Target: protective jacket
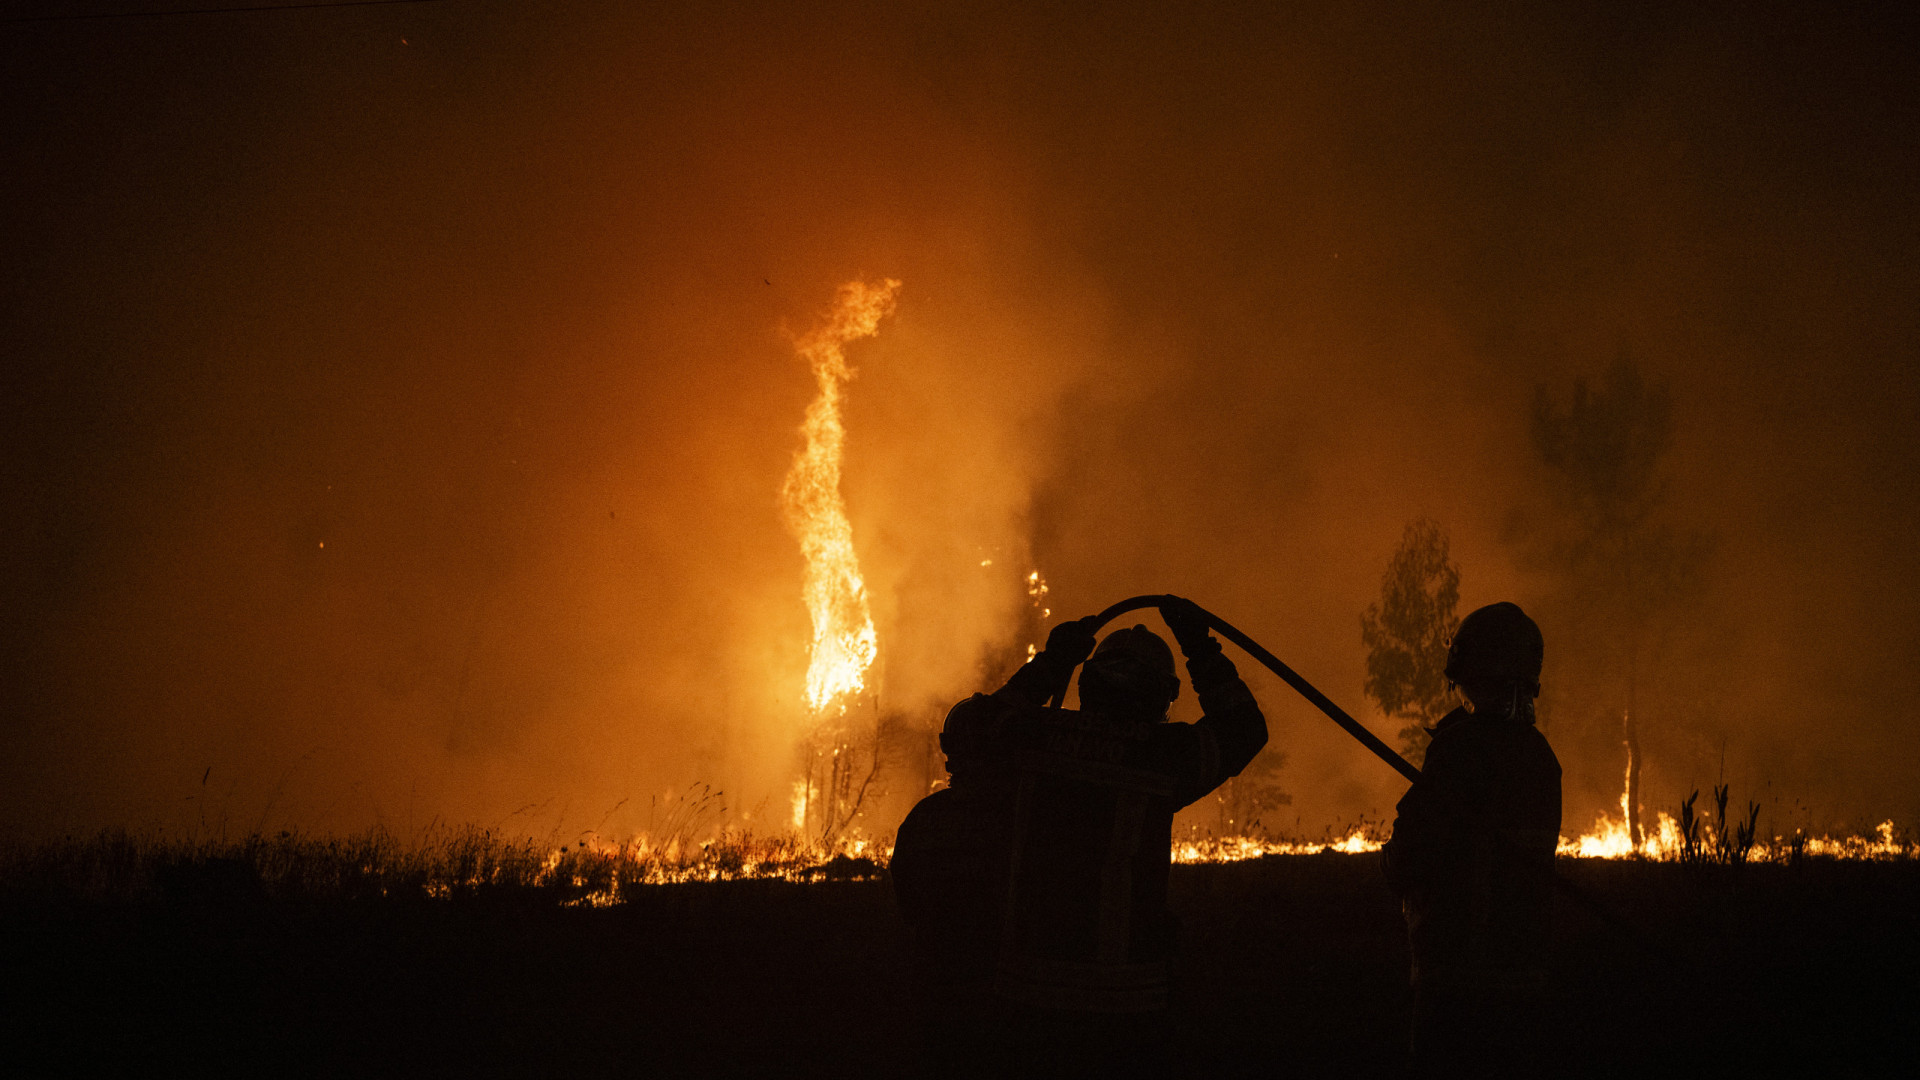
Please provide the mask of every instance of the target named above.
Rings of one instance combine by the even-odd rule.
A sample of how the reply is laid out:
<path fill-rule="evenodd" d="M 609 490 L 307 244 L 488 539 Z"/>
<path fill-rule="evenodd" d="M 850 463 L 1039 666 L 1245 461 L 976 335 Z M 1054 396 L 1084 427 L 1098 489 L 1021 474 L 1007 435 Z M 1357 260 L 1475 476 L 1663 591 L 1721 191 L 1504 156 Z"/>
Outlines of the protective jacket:
<path fill-rule="evenodd" d="M 1550 746 L 1528 716 L 1517 719 L 1456 709 L 1436 724 L 1420 777 L 1401 800 L 1387 852 L 1389 880 L 1400 896 L 1407 921 L 1415 987 L 1440 985 L 1492 990 L 1537 988 L 1544 983 L 1550 914 L 1550 874 L 1561 821 L 1561 768 Z"/>
<path fill-rule="evenodd" d="M 1215 641 L 1188 658 L 1188 674 L 1205 714 L 1195 724 L 1133 722 L 1043 705 L 1070 678 L 1073 666 L 1042 652 L 992 695 L 975 695 L 950 710 L 941 737 L 951 784 L 920 803 L 899 830 L 893 867 L 896 892 L 937 979 L 954 983 L 980 980 L 1003 1000 L 1035 1008 L 1091 1013 L 1151 1012 L 1166 1007 L 1173 923 L 1166 906 L 1173 814 L 1242 770 L 1266 742 L 1266 725 L 1257 703 Z"/>

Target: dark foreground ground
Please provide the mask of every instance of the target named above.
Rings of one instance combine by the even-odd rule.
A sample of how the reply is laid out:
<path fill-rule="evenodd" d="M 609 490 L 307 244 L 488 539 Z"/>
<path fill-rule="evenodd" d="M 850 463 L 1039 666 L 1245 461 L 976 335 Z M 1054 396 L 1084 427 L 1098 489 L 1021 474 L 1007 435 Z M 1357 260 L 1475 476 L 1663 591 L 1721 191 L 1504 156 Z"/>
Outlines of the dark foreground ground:
<path fill-rule="evenodd" d="M 534 894 L 504 892 L 458 900 L 270 900 L 207 889 L 134 905 L 9 901 L 0 949 L 7 1075 L 141 1075 L 151 1071 L 270 1076 L 894 1076 L 911 1071 L 912 993 L 900 926 L 884 881 L 803 884 L 760 882 L 658 887 L 613 910 L 563 909 Z M 1666 967 L 1572 907 L 1560 908 L 1554 1005 L 1569 1076 L 1915 1076 L 1920 948 L 1920 864 L 1829 863 L 1721 868 L 1563 861 L 1562 868 L 1683 956 L 1685 967 Z M 1182 1057 L 1193 1076 L 1391 1076 L 1406 1024 L 1401 926 L 1371 857 L 1324 855 L 1175 869 L 1174 885 L 1186 952 L 1178 1008 Z"/>

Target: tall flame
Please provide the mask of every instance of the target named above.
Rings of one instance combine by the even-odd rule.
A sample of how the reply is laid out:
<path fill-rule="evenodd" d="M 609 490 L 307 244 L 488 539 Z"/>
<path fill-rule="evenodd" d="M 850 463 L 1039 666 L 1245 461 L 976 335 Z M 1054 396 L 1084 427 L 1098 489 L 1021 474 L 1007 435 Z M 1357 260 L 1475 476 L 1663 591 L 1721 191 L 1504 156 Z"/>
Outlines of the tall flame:
<path fill-rule="evenodd" d="M 877 640 L 840 487 L 842 451 L 845 430 L 841 415 L 842 386 L 855 375 L 841 349 L 847 342 L 875 335 L 880 321 L 892 312 L 899 280 L 885 279 L 875 284 L 853 281 L 839 288 L 833 309 L 823 324 L 796 341 L 796 352 L 809 362 L 819 393 L 807 409 L 801 429 L 806 444 L 796 455 L 781 491 L 786 521 L 799 543 L 806 562 L 803 594 L 813 625 L 806 697 L 813 710 L 824 711 L 835 701 L 864 689 L 865 674 L 877 656 Z"/>

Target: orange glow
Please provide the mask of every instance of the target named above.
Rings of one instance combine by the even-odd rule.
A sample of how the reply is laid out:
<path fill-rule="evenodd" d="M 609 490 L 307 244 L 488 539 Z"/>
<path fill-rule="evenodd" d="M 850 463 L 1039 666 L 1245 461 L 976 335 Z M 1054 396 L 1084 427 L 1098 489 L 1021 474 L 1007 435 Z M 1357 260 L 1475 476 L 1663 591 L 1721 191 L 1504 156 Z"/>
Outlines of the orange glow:
<path fill-rule="evenodd" d="M 1575 837 L 1562 837 L 1556 854 L 1564 857 L 1615 859 L 1637 857 L 1657 861 L 1680 861 L 1685 847 L 1678 822 L 1662 811 L 1641 845 L 1635 847 L 1624 823 L 1602 815 L 1587 832 Z M 1856 860 L 1890 860 L 1920 858 L 1920 844 L 1898 838 L 1891 818 L 1876 826 L 1874 836 L 1799 836 L 1797 845 L 1802 856 Z M 1747 854 L 1748 862 L 1780 862 L 1792 859 L 1797 838 L 1776 837 L 1771 840 L 1756 840 Z M 1712 823 L 1702 823 L 1699 842 L 1702 850 L 1710 850 L 1714 840 Z"/>
<path fill-rule="evenodd" d="M 869 871 L 884 863 L 892 848 L 876 849 L 865 839 L 851 839 L 828 845 L 804 843 L 791 836 L 758 837 L 748 833 L 725 831 L 699 843 L 676 836 L 659 843 L 643 836 L 620 842 L 592 837 L 570 847 L 554 848 L 544 859 L 533 883 L 542 887 L 558 886 L 578 894 L 567 906 L 606 907 L 622 903 L 625 891 L 635 887 L 705 882 L 751 880 L 822 881 L 819 867 L 830 859 L 867 860 Z M 429 882 L 428 896 L 444 897 L 451 894 L 451 882 Z"/>
<path fill-rule="evenodd" d="M 622 903 L 624 890 L 635 886 L 759 879 L 805 882 L 831 879 L 829 861 L 869 875 L 890 862 L 893 844 L 849 836 L 831 841 L 810 840 L 791 834 L 763 837 L 725 830 L 698 843 L 677 835 L 658 842 L 642 836 L 622 842 L 594 838 L 549 852 L 536 875 L 535 885 L 569 888 L 580 896 L 569 904 L 599 907 Z M 1337 838 L 1309 841 L 1242 836 L 1175 840 L 1171 860 L 1180 864 L 1220 864 L 1277 856 L 1374 853 L 1383 847 L 1381 828 L 1363 823 Z M 1920 858 L 1920 845 L 1898 838 L 1891 820 L 1878 824 L 1874 836 L 1804 838 L 1800 846 L 1803 856 L 1850 860 L 1896 860 Z M 1633 854 L 1622 824 L 1603 819 L 1594 832 L 1575 838 L 1562 838 L 1559 856 L 1580 858 L 1621 858 Z M 1678 860 L 1680 848 L 1677 822 L 1663 813 L 1639 856 L 1655 861 Z M 1778 862 L 1790 858 L 1792 843 L 1777 838 L 1754 845 L 1749 862 Z M 449 896 L 453 886 L 485 882 L 429 881 L 428 895 Z"/>
<path fill-rule="evenodd" d="M 1234 862 L 1274 855 L 1310 855 L 1326 853 L 1361 854 L 1380 851 L 1383 845 L 1376 828 L 1358 824 L 1341 838 L 1323 841 L 1280 840 L 1246 836 L 1175 840 L 1171 857 L 1177 864 Z"/>
<path fill-rule="evenodd" d="M 807 409 L 801 430 L 806 444 L 795 456 L 781 495 L 788 526 L 799 542 L 806 562 L 803 591 L 813 630 L 805 696 L 816 713 L 865 688 L 865 674 L 877 656 L 877 639 L 840 487 L 844 426 L 841 414 L 841 387 L 855 375 L 841 348 L 850 341 L 875 335 L 880 320 L 892 312 L 899 281 L 888 279 L 872 285 L 857 281 L 842 285 L 827 321 L 797 341 L 796 351 L 809 362 L 819 393 Z"/>
<path fill-rule="evenodd" d="M 1602 813 L 1588 831 L 1578 836 L 1561 838 L 1556 853 L 1562 857 L 1613 859 L 1636 857 L 1657 861 L 1681 861 L 1687 846 L 1678 821 L 1661 811 L 1640 845 L 1635 845 L 1627 823 L 1628 794 L 1623 788 L 1620 805 L 1623 813 L 1618 821 Z M 1875 837 L 1850 836 L 1837 838 L 1830 836 L 1762 839 L 1756 838 L 1745 857 L 1750 862 L 1786 861 L 1798 854 L 1831 858 L 1866 860 L 1920 858 L 1920 844 L 1897 839 L 1894 824 L 1890 818 L 1876 826 Z M 1712 851 L 1717 841 L 1714 823 L 1702 819 L 1696 838 L 1696 850 Z"/>

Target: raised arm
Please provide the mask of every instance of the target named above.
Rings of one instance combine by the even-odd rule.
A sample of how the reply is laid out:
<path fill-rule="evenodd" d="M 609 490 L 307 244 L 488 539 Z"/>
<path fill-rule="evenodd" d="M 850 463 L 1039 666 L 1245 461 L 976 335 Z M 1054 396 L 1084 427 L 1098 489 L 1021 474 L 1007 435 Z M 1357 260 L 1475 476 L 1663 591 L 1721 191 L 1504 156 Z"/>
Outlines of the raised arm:
<path fill-rule="evenodd" d="M 1266 744 L 1268 736 L 1265 718 L 1252 694 L 1209 631 L 1205 614 L 1190 601 L 1179 599 L 1161 608 L 1162 616 L 1185 655 L 1189 678 L 1204 714 L 1192 727 L 1199 742 L 1199 756 L 1177 793 L 1183 802 L 1192 802 L 1243 770 Z"/>
<path fill-rule="evenodd" d="M 1096 622 L 1090 618 L 1059 623 L 1050 633 L 1045 648 L 1014 673 L 1007 683 L 990 695 L 978 693 L 953 707 L 947 715 L 939 741 L 951 774 L 956 778 L 977 765 L 990 763 L 1000 750 L 1002 724 L 1009 711 L 1006 706 L 1042 706 L 1071 679 L 1074 669 L 1093 652 Z"/>
<path fill-rule="evenodd" d="M 1059 623 L 1053 627 L 1042 650 L 1014 673 L 993 696 L 1007 703 L 1041 706 L 1067 686 L 1075 669 L 1091 655 L 1095 647 L 1095 635 L 1098 625 L 1096 616 Z"/>

